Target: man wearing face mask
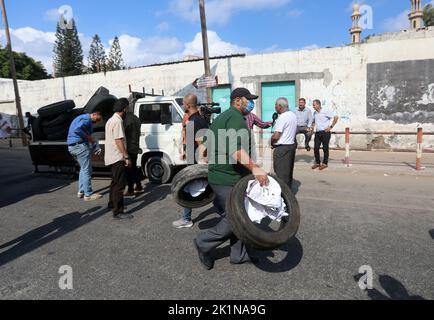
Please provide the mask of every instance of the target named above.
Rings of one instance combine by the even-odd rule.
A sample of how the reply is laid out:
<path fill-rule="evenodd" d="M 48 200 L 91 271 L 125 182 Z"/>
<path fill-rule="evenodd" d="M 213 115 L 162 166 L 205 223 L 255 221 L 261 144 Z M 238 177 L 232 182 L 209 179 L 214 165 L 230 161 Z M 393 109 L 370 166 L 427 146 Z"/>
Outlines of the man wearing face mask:
<path fill-rule="evenodd" d="M 206 144 L 208 151 L 209 170 L 208 181 L 216 196 L 214 204 L 223 213 L 220 222 L 213 228 L 197 236 L 194 242 L 201 262 L 208 271 L 214 267 L 214 261 L 211 255 L 212 251 L 229 240 L 231 248 L 230 260 L 231 264 L 241 264 L 254 261 L 248 254 L 244 243 L 234 235 L 228 216 L 226 201 L 235 186 L 240 179 L 252 173 L 262 186 L 267 186 L 269 182 L 267 173 L 252 161 L 250 154 L 251 136 L 244 117 L 248 114 L 249 101 L 257 100 L 258 96 L 251 94 L 246 88 L 238 88 L 231 93 L 231 107 L 214 120 L 210 130 L 214 139 L 207 139 Z"/>
<path fill-rule="evenodd" d="M 91 182 L 92 172 L 92 163 L 91 158 L 93 153 L 99 154 L 101 151 L 98 144 L 92 137 L 93 129 L 93 124 L 94 124 L 102 120 L 101 112 L 97 111 L 91 114 L 84 114 L 74 119 L 69 129 L 67 141 L 69 153 L 76 159 L 80 166 L 79 183 L 79 188 L 77 197 L 86 201 L 94 201 L 102 198 L 102 195 L 93 193 Z"/>

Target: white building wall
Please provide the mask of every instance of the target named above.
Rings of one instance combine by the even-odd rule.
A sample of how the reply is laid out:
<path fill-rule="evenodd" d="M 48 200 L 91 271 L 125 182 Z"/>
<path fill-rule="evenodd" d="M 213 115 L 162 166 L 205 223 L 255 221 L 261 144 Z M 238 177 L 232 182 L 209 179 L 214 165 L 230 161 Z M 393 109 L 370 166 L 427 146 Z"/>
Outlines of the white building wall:
<path fill-rule="evenodd" d="M 367 118 L 367 64 L 394 61 L 434 59 L 434 28 L 427 31 L 387 34 L 370 39 L 367 43 L 340 47 L 266 54 L 211 60 L 211 67 L 214 74 L 218 75 L 221 84 L 231 84 L 235 87 L 244 86 L 261 95 L 260 88 L 254 78 L 277 75 L 276 81 L 285 77 L 298 79 L 298 97 L 305 97 L 310 105 L 313 99 L 320 99 L 326 108 L 333 108 L 341 118 L 337 130 L 341 131 L 347 126 L 356 131 L 416 131 L 418 124 L 399 125 L 392 121 L 375 121 Z M 128 96 L 130 84 L 134 91 L 142 91 L 143 86 L 149 94 L 153 87 L 159 94 L 163 89 L 165 94 L 182 96 L 188 92 L 196 93 L 204 102 L 205 90 L 195 90 L 191 83 L 203 74 L 203 61 L 140 68 L 114 72 L 30 82 L 19 82 L 23 111 L 35 113 L 40 107 L 65 99 L 72 99 L 82 108 L 98 87 L 105 86 L 117 97 Z M 391 148 L 414 148 L 416 144 L 415 137 L 384 137 Z M 14 100 L 12 83 L 8 81 L 0 81 L 0 102 Z M 353 137 L 353 144 L 364 149 L 377 135 Z M 0 107 L 3 113 L 13 112 L 13 105 L 2 103 Z M 425 138 L 425 147 L 434 149 L 434 139 Z M 345 144 L 342 136 L 332 142 L 341 147 Z M 434 124 L 424 124 L 424 130 L 434 132 Z M 309 74 L 323 74 L 320 78 L 316 76 L 309 78 Z M 255 111 L 260 114 L 260 104 Z"/>

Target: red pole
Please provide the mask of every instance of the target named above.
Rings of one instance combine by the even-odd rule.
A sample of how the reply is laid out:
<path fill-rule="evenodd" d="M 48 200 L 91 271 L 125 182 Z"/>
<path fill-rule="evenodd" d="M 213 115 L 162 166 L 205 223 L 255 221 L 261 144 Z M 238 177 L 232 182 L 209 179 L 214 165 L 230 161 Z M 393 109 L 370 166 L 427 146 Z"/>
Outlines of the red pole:
<path fill-rule="evenodd" d="M 346 128 L 345 131 L 345 138 L 346 150 L 345 159 L 345 163 L 347 167 L 350 167 L 350 128 Z"/>
<path fill-rule="evenodd" d="M 418 128 L 417 137 L 417 151 L 416 170 L 418 170 L 418 171 L 422 170 L 422 163 L 423 145 L 422 147 L 423 139 L 423 130 L 422 128 Z"/>

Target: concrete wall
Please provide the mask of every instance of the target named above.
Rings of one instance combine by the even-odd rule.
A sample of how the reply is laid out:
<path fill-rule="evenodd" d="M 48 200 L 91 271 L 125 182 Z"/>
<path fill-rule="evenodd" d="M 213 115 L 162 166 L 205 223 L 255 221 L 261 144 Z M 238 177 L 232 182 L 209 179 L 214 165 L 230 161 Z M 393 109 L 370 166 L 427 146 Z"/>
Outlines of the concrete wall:
<path fill-rule="evenodd" d="M 341 131 L 347 126 L 358 131 L 415 131 L 419 123 L 400 124 L 390 120 L 386 121 L 369 119 L 367 113 L 368 64 L 418 60 L 434 60 L 434 28 L 426 30 L 387 34 L 372 38 L 362 44 L 331 48 L 277 53 L 211 60 L 212 72 L 219 76 L 220 84 L 232 84 L 233 87 L 244 86 L 261 95 L 261 82 L 288 81 L 296 81 L 297 97 L 306 97 L 310 106 L 313 99 L 321 99 L 325 107 L 334 109 L 341 118 L 337 130 Z M 153 88 L 158 92 L 164 91 L 166 95 L 183 95 L 188 92 L 197 93 L 201 99 L 205 101 L 205 91 L 192 88 L 191 83 L 203 74 L 203 62 L 199 61 L 134 69 L 103 74 L 89 75 L 31 82 L 20 82 L 20 88 L 24 112 L 28 111 L 35 112 L 42 106 L 64 99 L 73 99 L 78 106 L 83 106 L 98 87 L 104 86 L 110 89 L 113 94 L 120 97 L 128 95 L 128 84 L 132 85 L 133 90 L 140 92 L 144 86 L 148 92 Z M 354 137 L 352 143 L 355 147 L 364 148 L 372 144 L 379 147 L 399 149 L 416 148 L 416 138 L 401 136 L 393 137 L 370 135 Z M 13 101 L 13 88 L 10 81 L 0 81 L 0 101 Z M 344 147 L 344 137 L 336 137 L 332 142 L 335 146 Z M 434 149 L 434 139 L 425 138 L 425 147 Z M 434 124 L 426 122 L 423 126 L 426 131 L 434 132 Z M 261 101 L 258 102 L 256 113 L 261 115 Z M 6 104 L 0 104 L 1 109 Z"/>

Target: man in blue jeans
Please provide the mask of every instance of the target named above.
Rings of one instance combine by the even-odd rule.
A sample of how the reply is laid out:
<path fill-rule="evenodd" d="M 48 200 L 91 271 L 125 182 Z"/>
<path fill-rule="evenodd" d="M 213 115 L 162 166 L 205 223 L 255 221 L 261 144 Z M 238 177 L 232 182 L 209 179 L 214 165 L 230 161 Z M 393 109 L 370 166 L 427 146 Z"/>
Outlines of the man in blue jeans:
<path fill-rule="evenodd" d="M 92 138 L 93 128 L 93 124 L 94 124 L 102 120 L 101 112 L 98 111 L 91 114 L 85 114 L 78 117 L 73 121 L 70 127 L 67 141 L 69 152 L 78 162 L 80 166 L 79 185 L 77 197 L 87 202 L 90 201 L 94 201 L 102 198 L 102 195 L 93 193 L 91 182 L 92 172 L 92 163 L 91 161 L 92 153 L 99 154 L 101 150 L 97 142 Z"/>

